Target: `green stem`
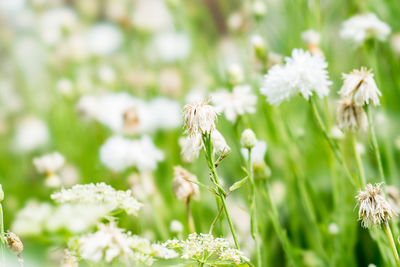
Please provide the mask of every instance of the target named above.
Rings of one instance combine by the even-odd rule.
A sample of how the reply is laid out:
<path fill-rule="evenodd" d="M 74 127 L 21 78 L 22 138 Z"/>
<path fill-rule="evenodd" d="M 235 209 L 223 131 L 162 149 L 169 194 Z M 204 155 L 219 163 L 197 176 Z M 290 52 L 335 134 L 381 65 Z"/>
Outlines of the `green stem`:
<path fill-rule="evenodd" d="M 215 167 L 213 156 L 213 149 L 211 141 L 211 134 L 209 133 L 207 134 L 203 134 L 203 141 L 206 152 L 206 159 L 210 173 L 211 173 L 211 177 L 213 181 L 217 187 L 218 192 L 218 196 L 220 199 L 227 219 L 232 236 L 234 240 L 235 246 L 238 250 L 239 248 L 239 244 L 236 235 L 229 212 L 227 208 L 225 198 L 226 198 L 225 193 L 222 188 L 220 180 L 216 172 Z"/>
<path fill-rule="evenodd" d="M 383 226 L 391 248 L 393 254 L 396 262 L 397 266 L 400 266 L 400 261 L 396 246 L 394 240 L 389 224 L 387 221 L 385 221 Z"/>
<path fill-rule="evenodd" d="M 366 108 L 367 115 L 368 119 L 368 123 L 369 133 L 373 149 L 377 163 L 379 171 L 379 173 L 383 182 L 385 182 L 385 177 L 383 169 L 383 166 L 379 149 L 379 147 L 376 136 L 375 131 L 373 125 L 372 113 L 371 113 L 369 105 L 367 105 Z"/>
<path fill-rule="evenodd" d="M 256 188 L 253 171 L 251 160 L 251 149 L 248 149 L 248 157 L 247 166 L 251 188 L 250 205 L 251 213 L 250 211 L 251 219 L 251 234 L 254 241 L 255 242 L 257 259 L 257 266 L 261 267 L 261 252 L 260 235 L 258 230 L 257 221 L 257 214 L 256 193 Z"/>
<path fill-rule="evenodd" d="M 222 205 L 219 209 L 217 216 L 215 217 L 210 227 L 209 234 L 212 234 L 214 227 L 221 215 L 223 210 L 223 206 Z"/>
<path fill-rule="evenodd" d="M 318 126 L 323 134 L 334 154 L 337 161 L 341 164 L 344 169 L 347 176 L 351 184 L 356 187 L 360 188 L 360 184 L 356 178 L 352 176 L 347 166 L 344 161 L 343 156 L 338 146 L 334 141 L 329 135 L 327 132 L 316 105 L 314 100 L 311 96 L 309 102 L 310 103 L 313 115 L 316 121 Z"/>
<path fill-rule="evenodd" d="M 5 238 L 4 227 L 3 210 L 1 202 L 0 204 L 0 231 L 1 249 L 1 263 L 4 267 L 5 261 L 4 251 L 5 249 Z"/>
<path fill-rule="evenodd" d="M 190 204 L 190 198 L 189 198 L 186 203 L 187 220 L 188 222 L 189 231 L 192 233 L 196 232 L 196 230 L 193 218 L 191 211 Z"/>
<path fill-rule="evenodd" d="M 364 171 L 363 167 L 362 162 L 359 151 L 357 148 L 356 138 L 354 133 L 351 133 L 351 140 L 354 154 L 357 168 L 360 178 L 361 182 L 361 186 L 364 188 L 366 185 L 366 180 Z"/>

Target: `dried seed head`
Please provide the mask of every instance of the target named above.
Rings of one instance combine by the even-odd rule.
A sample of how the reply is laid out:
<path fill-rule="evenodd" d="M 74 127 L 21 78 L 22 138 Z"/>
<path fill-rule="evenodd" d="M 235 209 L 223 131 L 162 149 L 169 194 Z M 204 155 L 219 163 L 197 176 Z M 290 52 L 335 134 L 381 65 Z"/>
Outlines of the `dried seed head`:
<path fill-rule="evenodd" d="M 183 168 L 179 166 L 175 166 L 174 169 L 173 190 L 176 197 L 180 200 L 186 203 L 187 202 L 191 199 L 199 199 L 200 193 L 198 185 L 194 184 L 188 180 L 194 181 L 198 181 L 197 180 L 196 176 L 192 174 Z"/>
<path fill-rule="evenodd" d="M 215 121 L 217 117 L 217 112 L 213 106 L 209 105 L 209 101 L 200 101 L 185 105 L 184 110 L 184 119 L 188 134 L 192 136 L 192 135 L 203 134 L 208 134 L 215 130 Z"/>
<path fill-rule="evenodd" d="M 355 105 L 354 100 L 347 98 L 340 100 L 337 112 L 337 116 L 338 126 L 341 130 L 346 131 L 350 131 L 355 132 L 358 130 L 366 130 L 368 123 L 367 117 L 363 107 Z"/>
<path fill-rule="evenodd" d="M 250 129 L 247 129 L 243 131 L 241 137 L 241 145 L 245 148 L 249 149 L 253 148 L 256 144 L 257 140 L 254 132 Z"/>
<path fill-rule="evenodd" d="M 16 254 L 19 255 L 22 253 L 23 249 L 23 244 L 17 235 L 12 232 L 8 231 L 5 234 L 5 238 L 7 245 L 10 250 L 11 251 Z"/>
<path fill-rule="evenodd" d="M 359 208 L 359 218 L 362 222 L 362 227 L 369 228 L 374 225 L 379 227 L 383 223 L 387 222 L 396 214 L 392 207 L 386 200 L 383 192 L 380 186 L 382 184 L 377 184 L 374 186 L 368 183 L 364 191 L 359 190 L 359 193 L 356 197 Z"/>
<path fill-rule="evenodd" d="M 363 106 L 371 101 L 374 106 L 380 105 L 379 97 L 381 96 L 381 93 L 377 86 L 373 77 L 374 76 L 371 70 L 367 70 L 364 66 L 359 70 L 353 70 L 350 74 L 342 74 L 344 81 L 343 85 L 339 92 L 340 95 L 344 98 L 352 98 L 357 106 Z"/>

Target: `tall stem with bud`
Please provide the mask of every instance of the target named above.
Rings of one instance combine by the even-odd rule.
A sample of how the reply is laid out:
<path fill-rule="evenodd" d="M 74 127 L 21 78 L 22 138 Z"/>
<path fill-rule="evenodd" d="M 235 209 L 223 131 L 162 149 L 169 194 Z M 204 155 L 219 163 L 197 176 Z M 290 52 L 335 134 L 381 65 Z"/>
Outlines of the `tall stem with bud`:
<path fill-rule="evenodd" d="M 218 193 L 218 197 L 220 198 L 224 211 L 226 217 L 228 222 L 229 226 L 235 245 L 236 248 L 239 249 L 239 245 L 233 225 L 226 203 L 225 198 L 226 198 L 226 194 L 222 187 L 221 182 L 216 172 L 214 159 L 213 154 L 213 146 L 211 140 L 211 133 L 206 133 L 202 135 L 206 153 L 206 159 L 211 176 L 212 182 L 216 185 L 216 189 Z"/>

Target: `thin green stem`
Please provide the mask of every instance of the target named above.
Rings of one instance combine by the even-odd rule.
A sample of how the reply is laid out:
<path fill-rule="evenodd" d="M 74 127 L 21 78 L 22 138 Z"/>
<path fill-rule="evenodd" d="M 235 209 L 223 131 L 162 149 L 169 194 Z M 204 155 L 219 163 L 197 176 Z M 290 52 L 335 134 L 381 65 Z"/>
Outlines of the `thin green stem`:
<path fill-rule="evenodd" d="M 217 222 L 221 215 L 223 210 L 223 206 L 222 205 L 219 209 L 217 216 L 215 217 L 210 227 L 209 234 L 212 234 L 214 228 Z"/>
<path fill-rule="evenodd" d="M 383 182 L 385 182 L 385 177 L 383 169 L 383 166 L 379 149 L 379 147 L 376 136 L 373 124 L 372 113 L 371 113 L 369 105 L 368 106 L 367 104 L 366 109 L 368 120 L 368 122 L 369 134 L 372 146 L 375 156 L 379 171 L 380 176 Z"/>
<path fill-rule="evenodd" d="M 4 225 L 3 210 L 1 202 L 0 204 L 0 231 L 1 249 L 1 263 L 4 267 L 5 261 L 4 251 L 5 249 L 5 240 Z"/>
<path fill-rule="evenodd" d="M 351 133 L 351 140 L 354 154 L 357 168 L 360 178 L 361 182 L 361 186 L 364 188 L 366 185 L 366 180 L 364 171 L 360 154 L 358 149 L 357 146 L 356 138 L 354 133 Z"/>
<path fill-rule="evenodd" d="M 255 242 L 257 259 L 257 266 L 261 267 L 261 246 L 259 238 L 260 238 L 260 235 L 258 231 L 257 220 L 257 214 L 256 193 L 256 188 L 253 171 L 251 160 L 251 150 L 249 147 L 248 151 L 248 155 L 247 166 L 249 177 L 251 188 L 250 204 L 251 228 L 251 234 L 254 241 Z"/>
<path fill-rule="evenodd" d="M 360 184 L 356 178 L 357 177 L 353 177 L 350 172 L 346 164 L 345 164 L 343 156 L 338 146 L 332 138 L 331 138 L 326 130 L 324 123 L 323 123 L 320 115 L 314 100 L 311 96 L 309 102 L 310 103 L 313 115 L 316 121 L 318 126 L 323 134 L 324 137 L 327 141 L 334 154 L 337 161 L 341 164 L 344 169 L 347 176 L 351 184 L 356 187 L 360 188 Z"/>
<path fill-rule="evenodd" d="M 396 262 L 397 266 L 400 266 L 400 261 L 396 246 L 394 240 L 389 224 L 386 220 L 383 225 L 385 233 L 387 237 L 393 254 Z"/>
<path fill-rule="evenodd" d="M 196 230 L 193 218 L 191 211 L 190 204 L 190 197 L 186 203 L 187 220 L 188 222 L 189 231 L 192 233 L 196 232 Z"/>
<path fill-rule="evenodd" d="M 211 135 L 210 133 L 208 134 L 203 134 L 203 141 L 206 152 L 206 159 L 207 163 L 211 176 L 212 181 L 216 185 L 218 193 L 218 197 L 220 198 L 228 223 L 235 245 L 236 248 L 239 249 L 239 245 L 234 228 L 232 222 L 229 212 L 227 208 L 225 199 L 226 197 L 224 190 L 223 190 L 221 185 L 220 180 L 216 172 L 215 167 L 213 156 L 213 149 L 211 139 Z"/>

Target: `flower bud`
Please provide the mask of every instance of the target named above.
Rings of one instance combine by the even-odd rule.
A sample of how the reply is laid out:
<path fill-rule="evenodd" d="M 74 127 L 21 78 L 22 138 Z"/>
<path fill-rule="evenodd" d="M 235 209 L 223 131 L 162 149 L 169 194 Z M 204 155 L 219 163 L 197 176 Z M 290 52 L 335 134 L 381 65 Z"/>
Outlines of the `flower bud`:
<path fill-rule="evenodd" d="M 170 231 L 174 233 L 179 233 L 183 232 L 183 226 L 181 222 L 177 220 L 172 220 L 174 221 L 171 221 L 170 227 Z"/>
<path fill-rule="evenodd" d="M 253 148 L 256 144 L 257 140 L 254 132 L 250 129 L 245 129 L 247 130 L 244 130 L 241 136 L 241 145 L 245 148 L 249 149 Z"/>
<path fill-rule="evenodd" d="M 251 37 L 250 41 L 254 51 L 257 58 L 261 60 L 265 60 L 267 57 L 267 50 L 265 42 L 261 36 L 257 34 L 256 34 Z"/>
<path fill-rule="evenodd" d="M 237 85 L 243 82 L 244 80 L 244 74 L 242 69 L 240 65 L 236 64 L 233 64 L 229 66 L 228 71 L 228 78 L 231 85 Z"/>
<path fill-rule="evenodd" d="M 260 0 L 256 0 L 253 4 L 252 10 L 254 15 L 256 19 L 262 19 L 265 15 L 267 11 L 267 8 L 264 2 Z"/>
<path fill-rule="evenodd" d="M 19 255 L 22 253 L 23 249 L 23 244 L 17 235 L 12 232 L 8 231 L 5 234 L 5 238 L 7 245 L 10 250 L 11 251 L 16 254 Z"/>

